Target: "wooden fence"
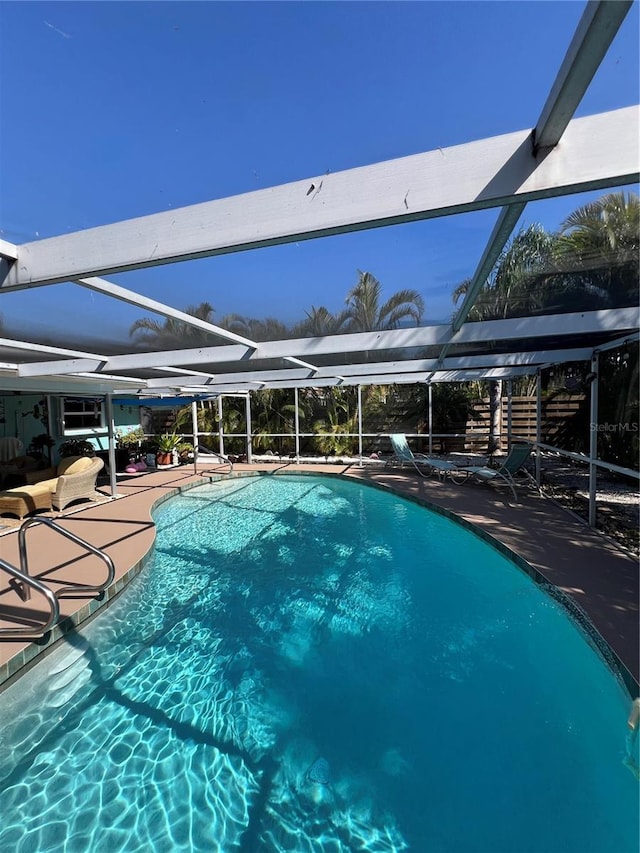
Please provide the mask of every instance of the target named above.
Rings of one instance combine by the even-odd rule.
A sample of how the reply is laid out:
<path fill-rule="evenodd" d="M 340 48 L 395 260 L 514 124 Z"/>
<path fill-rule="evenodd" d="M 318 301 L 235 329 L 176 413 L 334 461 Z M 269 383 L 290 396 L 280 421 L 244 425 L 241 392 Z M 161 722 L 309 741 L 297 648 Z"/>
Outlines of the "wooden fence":
<path fill-rule="evenodd" d="M 542 399 L 542 439 L 545 443 L 554 444 L 554 437 L 562 426 L 577 414 L 585 398 L 583 394 L 568 394 L 564 393 Z M 537 425 L 537 409 L 535 397 L 512 397 L 512 437 L 533 441 L 536 439 Z M 476 403 L 471 417 L 467 420 L 466 431 L 465 449 L 470 450 L 483 449 L 487 447 L 489 432 L 489 402 L 488 398 Z M 508 403 L 506 397 L 502 398 L 502 434 L 506 439 L 507 427 L 507 415 Z"/>

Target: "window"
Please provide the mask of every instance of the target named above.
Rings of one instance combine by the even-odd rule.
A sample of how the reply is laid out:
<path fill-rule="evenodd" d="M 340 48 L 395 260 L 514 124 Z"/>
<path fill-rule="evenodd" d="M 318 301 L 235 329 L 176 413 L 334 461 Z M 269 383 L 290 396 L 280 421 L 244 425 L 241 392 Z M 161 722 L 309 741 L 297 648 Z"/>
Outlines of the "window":
<path fill-rule="evenodd" d="M 103 399 L 94 397 L 64 397 L 62 401 L 62 417 L 64 434 L 83 432 L 89 432 L 105 429 L 106 424 L 104 414 Z"/>

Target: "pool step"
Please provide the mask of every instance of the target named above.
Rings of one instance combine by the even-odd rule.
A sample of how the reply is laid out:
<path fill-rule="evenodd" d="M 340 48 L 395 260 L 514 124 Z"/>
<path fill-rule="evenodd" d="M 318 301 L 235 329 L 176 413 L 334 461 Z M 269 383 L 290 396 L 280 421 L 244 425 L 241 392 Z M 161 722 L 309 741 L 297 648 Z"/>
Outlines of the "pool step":
<path fill-rule="evenodd" d="M 72 699 L 79 689 L 90 680 L 91 676 L 90 660 L 86 654 L 87 650 L 90 648 L 88 643 L 84 642 L 77 647 L 72 648 L 54 665 L 50 672 L 50 679 L 47 686 L 48 698 L 47 704 L 53 707 L 60 707 Z"/>
<path fill-rule="evenodd" d="M 91 670 L 85 661 L 84 665 L 79 667 L 73 671 L 69 671 L 70 677 L 59 679 L 50 684 L 48 688 L 49 694 L 47 704 L 51 707 L 58 708 L 70 701 L 75 695 L 91 678 Z"/>

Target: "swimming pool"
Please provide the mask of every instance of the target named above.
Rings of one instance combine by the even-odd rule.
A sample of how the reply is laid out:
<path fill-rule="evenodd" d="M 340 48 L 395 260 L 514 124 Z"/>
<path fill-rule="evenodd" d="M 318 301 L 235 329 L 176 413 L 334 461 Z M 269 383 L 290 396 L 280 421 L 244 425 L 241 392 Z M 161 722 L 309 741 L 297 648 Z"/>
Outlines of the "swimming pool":
<path fill-rule="evenodd" d="M 158 540 L 147 569 L 109 609 L 0 696 L 0 850 L 128 853 L 170 851 L 470 851 L 477 853 L 623 853 L 637 850 L 638 783 L 626 765 L 629 696 L 573 621 L 517 567 L 468 530 L 409 501 L 359 483 L 332 478 L 267 476 L 235 479 L 193 489 L 157 508 Z"/>

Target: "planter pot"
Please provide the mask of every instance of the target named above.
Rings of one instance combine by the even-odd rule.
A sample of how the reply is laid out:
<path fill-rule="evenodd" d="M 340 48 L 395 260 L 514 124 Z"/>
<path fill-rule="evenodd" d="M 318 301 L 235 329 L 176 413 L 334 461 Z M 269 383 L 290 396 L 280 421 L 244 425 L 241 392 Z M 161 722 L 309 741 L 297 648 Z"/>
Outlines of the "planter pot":
<path fill-rule="evenodd" d="M 169 465 L 173 464 L 173 456 L 172 452 L 158 452 L 156 455 L 156 463 L 159 465 Z"/>

